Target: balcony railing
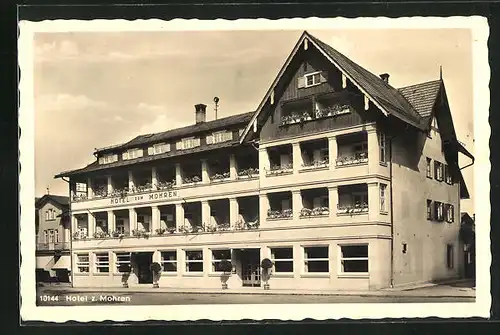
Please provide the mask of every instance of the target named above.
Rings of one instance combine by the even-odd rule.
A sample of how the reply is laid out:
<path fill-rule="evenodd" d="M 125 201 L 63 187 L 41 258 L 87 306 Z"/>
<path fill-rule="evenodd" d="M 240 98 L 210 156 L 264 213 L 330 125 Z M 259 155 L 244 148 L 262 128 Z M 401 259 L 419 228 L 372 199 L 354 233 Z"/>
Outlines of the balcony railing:
<path fill-rule="evenodd" d="M 37 246 L 37 250 L 69 250 L 70 247 L 70 243 L 68 242 L 55 242 L 51 243 L 38 243 Z"/>
<path fill-rule="evenodd" d="M 292 164 L 287 164 L 283 165 L 273 165 L 268 171 L 266 168 L 266 175 L 269 176 L 285 174 L 288 174 L 292 172 L 293 171 L 293 167 Z"/>
<path fill-rule="evenodd" d="M 210 176 L 210 180 L 213 182 L 215 182 L 226 181 L 230 179 L 230 173 L 228 172 L 225 172 L 221 173 L 216 173 Z"/>
<path fill-rule="evenodd" d="M 288 219 L 292 217 L 293 213 L 292 209 L 287 209 L 283 210 L 268 210 L 267 214 L 267 218 L 272 220 L 275 219 Z"/>
<path fill-rule="evenodd" d="M 359 164 L 363 164 L 368 162 L 368 156 L 367 152 L 363 152 L 358 154 L 338 157 L 336 161 L 336 166 L 346 166 Z"/>
<path fill-rule="evenodd" d="M 302 170 L 306 170 L 315 169 L 324 168 L 329 166 L 329 160 L 327 157 L 326 159 L 320 160 L 314 160 L 311 162 L 302 164 Z"/>
<path fill-rule="evenodd" d="M 342 205 L 338 205 L 337 208 L 337 214 L 340 215 L 344 214 L 349 215 L 359 214 L 363 214 L 368 212 L 368 204 L 366 203 L 362 203 L 360 204 Z"/>
<path fill-rule="evenodd" d="M 244 169 L 237 172 L 238 178 L 238 179 L 251 178 L 258 177 L 259 173 L 259 169 L 257 168 L 247 168 L 249 169 Z"/>
<path fill-rule="evenodd" d="M 300 217 L 303 218 L 309 217 L 326 216 L 330 214 L 330 211 L 328 207 L 316 207 L 312 209 L 307 208 L 303 208 L 300 213 Z"/>

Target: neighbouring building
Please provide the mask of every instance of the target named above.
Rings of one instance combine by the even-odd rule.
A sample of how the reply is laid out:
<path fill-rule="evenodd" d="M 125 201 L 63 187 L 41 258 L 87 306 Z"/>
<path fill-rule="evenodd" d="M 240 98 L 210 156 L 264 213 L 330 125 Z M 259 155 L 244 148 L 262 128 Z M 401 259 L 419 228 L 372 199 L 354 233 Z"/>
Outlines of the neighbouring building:
<path fill-rule="evenodd" d="M 88 166 L 56 175 L 70 179 L 72 234 L 73 286 L 121 286 L 122 275 L 118 271 L 120 264 L 131 264 L 133 271 L 127 281 L 132 286 L 152 283 L 150 264 L 157 261 L 162 267 L 160 287 L 217 288 L 221 286 L 221 260 L 230 260 L 234 269 L 228 281 L 229 289 L 245 286 L 262 286 L 260 263 L 267 257 L 273 262 L 270 288 L 365 290 L 458 277 L 464 264 L 460 257 L 460 200 L 470 197 L 457 161 L 459 152 L 473 158 L 457 139 L 442 78 L 397 89 L 391 86 L 388 74 L 376 76 L 305 31 L 255 111 L 214 120 L 206 120 L 206 104 L 195 105 L 194 125 L 158 133 L 139 136 L 126 143 L 95 150 L 96 160 Z"/>
<path fill-rule="evenodd" d="M 464 277 L 468 278 L 475 279 L 476 269 L 476 251 L 475 228 L 475 214 L 472 218 L 467 212 L 461 212 L 461 225 L 460 234 L 463 245 L 464 269 Z"/>
<path fill-rule="evenodd" d="M 56 195 L 47 194 L 40 198 L 35 198 L 35 218 L 36 240 L 36 282 L 69 282 L 70 278 L 71 263 L 70 258 L 70 244 L 71 242 L 69 208 L 69 197 Z"/>

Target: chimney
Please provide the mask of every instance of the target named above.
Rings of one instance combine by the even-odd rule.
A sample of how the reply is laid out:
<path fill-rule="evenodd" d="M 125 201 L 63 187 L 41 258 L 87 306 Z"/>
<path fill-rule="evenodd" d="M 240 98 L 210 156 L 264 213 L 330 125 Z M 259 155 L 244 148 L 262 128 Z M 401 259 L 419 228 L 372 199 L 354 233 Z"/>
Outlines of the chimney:
<path fill-rule="evenodd" d="M 206 107 L 208 107 L 204 104 L 198 104 L 196 105 L 195 106 L 195 116 L 196 124 L 202 123 L 206 121 Z"/>
<path fill-rule="evenodd" d="M 380 74 L 380 78 L 387 84 L 389 83 L 389 79 L 390 75 L 387 73 L 382 73 L 384 74 Z"/>

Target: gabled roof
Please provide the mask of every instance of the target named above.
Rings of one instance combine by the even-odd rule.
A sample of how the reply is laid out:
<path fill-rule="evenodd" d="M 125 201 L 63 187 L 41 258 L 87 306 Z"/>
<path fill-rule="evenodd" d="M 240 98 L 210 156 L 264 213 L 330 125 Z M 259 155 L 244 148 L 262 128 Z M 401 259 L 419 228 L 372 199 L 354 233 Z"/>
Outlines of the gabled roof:
<path fill-rule="evenodd" d="M 248 125 L 240 138 L 240 143 L 244 141 L 251 127 L 257 119 L 267 101 L 296 54 L 305 40 L 309 41 L 348 79 L 355 85 L 386 115 L 392 115 L 413 126 L 423 131 L 426 126 L 420 115 L 401 93 L 383 80 L 379 76 L 375 75 L 354 62 L 330 46 L 310 34 L 306 31 L 304 31 L 285 62 L 271 86 L 264 97 Z"/>
<path fill-rule="evenodd" d="M 65 196 L 55 195 L 49 194 L 45 194 L 43 197 L 39 198 L 35 198 L 35 208 L 40 209 L 45 203 L 50 202 L 54 205 L 62 209 L 67 209 L 69 206 L 69 197 Z"/>
<path fill-rule="evenodd" d="M 246 124 L 250 119 L 254 112 L 247 112 L 249 113 L 238 114 L 210 121 L 200 123 L 170 130 L 163 132 L 150 134 L 140 135 L 130 141 L 123 144 L 96 150 L 96 153 L 106 152 L 120 150 L 156 143 L 173 139 L 185 137 L 216 130 L 228 128 L 228 127 L 240 124 Z"/>
<path fill-rule="evenodd" d="M 432 113 L 436 99 L 438 95 L 440 89 L 441 83 L 441 79 L 431 81 L 417 84 L 400 88 L 398 90 L 414 108 L 422 118 L 428 118 Z"/>

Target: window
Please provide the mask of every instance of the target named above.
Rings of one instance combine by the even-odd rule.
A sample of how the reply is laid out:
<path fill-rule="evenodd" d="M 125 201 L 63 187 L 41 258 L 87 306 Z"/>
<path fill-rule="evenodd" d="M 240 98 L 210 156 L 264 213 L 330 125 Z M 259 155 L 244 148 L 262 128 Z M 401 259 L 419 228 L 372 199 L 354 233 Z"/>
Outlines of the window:
<path fill-rule="evenodd" d="M 454 265 L 454 260 L 453 245 L 451 244 L 447 244 L 447 265 L 448 269 L 453 269 Z"/>
<path fill-rule="evenodd" d="M 78 273 L 88 273 L 89 271 L 89 254 L 76 254 L 76 268 Z"/>
<path fill-rule="evenodd" d="M 349 246 L 340 246 L 341 258 L 341 273 L 368 273 L 368 245 L 351 245 Z"/>
<path fill-rule="evenodd" d="M 50 209 L 45 212 L 45 217 L 46 221 L 53 220 L 57 219 L 56 218 L 56 212 L 52 209 Z"/>
<path fill-rule="evenodd" d="M 305 272 L 309 273 L 320 272 L 329 272 L 329 263 L 328 250 L 328 246 L 321 246 L 316 247 L 304 247 L 304 256 Z"/>
<path fill-rule="evenodd" d="M 109 271 L 109 254 L 107 253 L 96 253 L 95 256 L 95 260 L 96 260 L 95 264 L 96 272 L 99 273 L 108 273 Z"/>
<path fill-rule="evenodd" d="M 124 220 L 122 219 L 116 219 L 116 226 L 115 224 L 116 232 L 123 234 L 125 233 L 125 229 Z"/>
<path fill-rule="evenodd" d="M 435 168 L 434 166 L 435 174 L 435 179 L 439 181 L 442 181 L 443 179 L 443 164 L 437 161 L 434 162 Z"/>
<path fill-rule="evenodd" d="M 180 150 L 184 150 L 196 147 L 200 145 L 200 139 L 198 138 L 191 137 L 189 138 L 185 138 L 178 142 L 176 148 Z"/>
<path fill-rule="evenodd" d="M 436 220 L 437 221 L 443 221 L 443 203 L 435 201 L 434 203 L 435 209 L 435 213 L 434 217 Z"/>
<path fill-rule="evenodd" d="M 317 85 L 321 83 L 322 81 L 322 79 L 321 72 L 316 72 L 314 73 L 308 74 L 304 76 L 305 80 L 305 87 L 308 87 Z"/>
<path fill-rule="evenodd" d="M 454 222 L 454 206 L 450 204 L 449 204 L 447 205 L 446 206 L 446 221 L 450 223 Z"/>
<path fill-rule="evenodd" d="M 380 162 L 385 163 L 386 161 L 386 138 L 385 133 L 379 132 L 379 138 L 380 156 Z"/>
<path fill-rule="evenodd" d="M 175 250 L 171 251 L 162 251 L 161 254 L 162 263 L 164 272 L 177 272 L 177 252 L 178 251 Z"/>
<path fill-rule="evenodd" d="M 367 143 L 365 142 L 358 144 L 353 147 L 354 155 L 356 159 L 360 159 L 366 157 L 365 155 L 367 154 Z"/>
<path fill-rule="evenodd" d="M 356 205 L 368 204 L 368 194 L 366 193 L 359 193 L 357 194 L 353 194 L 353 204 Z"/>
<path fill-rule="evenodd" d="M 54 243 L 54 231 L 55 230 L 51 229 L 47 231 L 49 232 L 48 233 L 49 243 Z"/>
<path fill-rule="evenodd" d="M 87 191 L 87 185 L 84 183 L 76 183 L 75 188 L 76 188 L 76 192 L 81 193 L 86 193 Z"/>
<path fill-rule="evenodd" d="M 386 197 L 386 193 L 387 185 L 385 184 L 380 184 L 380 211 L 383 212 L 387 212 Z"/>
<path fill-rule="evenodd" d="M 99 158 L 99 164 L 108 164 L 114 162 L 118 160 L 118 156 L 115 154 L 107 154 L 109 155 L 104 155 L 100 157 Z"/>
<path fill-rule="evenodd" d="M 208 136 L 207 137 L 207 144 L 212 144 L 219 143 L 232 140 L 233 138 L 233 133 L 230 131 L 219 131 L 221 132 L 216 132 Z"/>
<path fill-rule="evenodd" d="M 428 178 L 432 178 L 432 166 L 431 168 L 432 163 L 432 159 L 428 158 L 426 158 L 426 175 Z"/>
<path fill-rule="evenodd" d="M 274 271 L 278 273 L 286 272 L 290 273 L 294 271 L 293 266 L 293 248 L 271 248 L 271 259 L 274 264 Z"/>
<path fill-rule="evenodd" d="M 54 242 L 57 243 L 59 242 L 59 232 L 56 228 L 56 230 L 54 230 Z"/>
<path fill-rule="evenodd" d="M 225 260 L 230 261 L 231 261 L 231 252 L 228 248 L 223 250 L 212 250 L 212 271 L 215 272 L 223 272 L 223 270 L 221 267 L 221 261 Z"/>
<path fill-rule="evenodd" d="M 453 183 L 452 178 L 449 167 L 448 165 L 444 165 L 444 178 L 446 183 L 452 185 Z"/>
<path fill-rule="evenodd" d="M 427 220 L 432 220 L 432 200 L 429 200 L 428 198 L 427 203 Z"/>
<path fill-rule="evenodd" d="M 199 250 L 193 251 L 195 250 L 191 251 L 186 251 L 186 272 L 203 272 L 203 251 Z"/>
<path fill-rule="evenodd" d="M 123 161 L 124 160 L 135 159 L 143 156 L 143 149 L 142 149 L 134 148 L 136 149 L 132 149 L 128 150 L 122 154 Z"/>
<path fill-rule="evenodd" d="M 130 252 L 117 252 L 115 253 L 116 257 L 116 272 L 119 272 L 119 269 L 122 264 L 125 264 L 130 265 Z"/>
<path fill-rule="evenodd" d="M 48 241 L 48 231 L 46 230 L 44 230 L 44 243 L 48 243 L 49 239 Z"/>
<path fill-rule="evenodd" d="M 165 153 L 170 151 L 170 144 L 168 143 L 158 143 L 148 148 L 148 155 L 155 155 Z"/>

